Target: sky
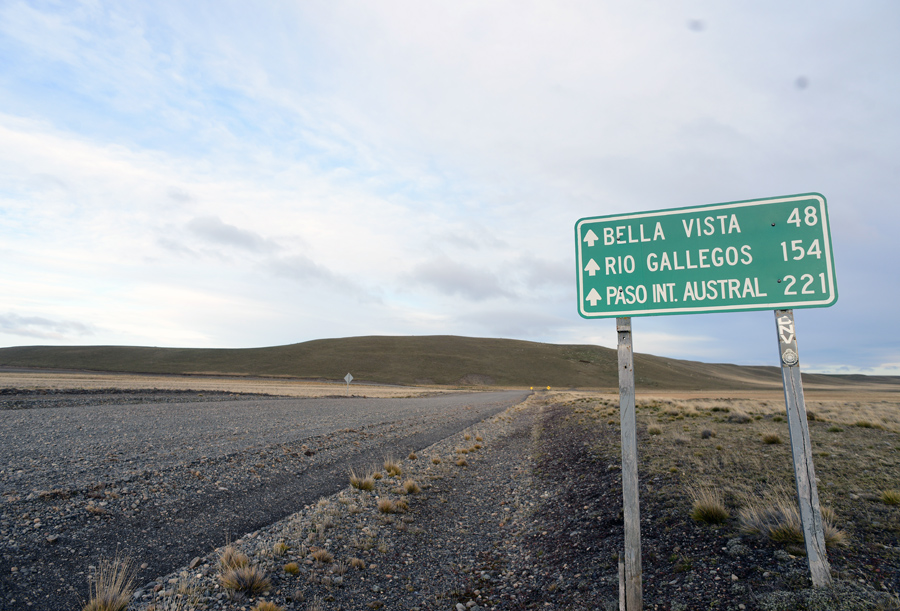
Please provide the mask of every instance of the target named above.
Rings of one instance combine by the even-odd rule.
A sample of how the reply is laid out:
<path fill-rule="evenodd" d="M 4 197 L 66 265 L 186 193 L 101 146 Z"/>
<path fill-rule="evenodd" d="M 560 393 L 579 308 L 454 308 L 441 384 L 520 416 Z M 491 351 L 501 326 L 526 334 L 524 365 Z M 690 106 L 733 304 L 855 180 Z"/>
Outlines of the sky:
<path fill-rule="evenodd" d="M 334 336 L 447 334 L 616 347 L 615 320 L 584 320 L 577 314 L 574 225 L 580 218 L 814 192 L 828 200 L 839 300 L 833 307 L 795 310 L 801 365 L 805 371 L 900 375 L 898 240 L 900 225 L 900 4 L 890 1 L 617 2 L 597 1 L 260 1 L 0 1 L 0 345 L 132 345 L 231 348 L 281 345 Z M 755 365 L 779 364 L 773 313 L 753 312 L 633 318 L 635 351 L 676 358 Z"/>

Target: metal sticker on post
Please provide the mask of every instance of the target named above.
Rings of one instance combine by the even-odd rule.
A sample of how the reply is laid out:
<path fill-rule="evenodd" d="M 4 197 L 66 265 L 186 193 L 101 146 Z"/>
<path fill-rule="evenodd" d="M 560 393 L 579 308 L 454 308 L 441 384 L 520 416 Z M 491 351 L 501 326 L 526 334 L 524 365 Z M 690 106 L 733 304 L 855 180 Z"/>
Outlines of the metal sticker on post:
<path fill-rule="evenodd" d="M 834 305 L 838 296 L 825 196 L 815 193 L 628 214 L 583 218 L 575 224 L 578 308 L 581 317 L 594 318 L 823 307 Z"/>

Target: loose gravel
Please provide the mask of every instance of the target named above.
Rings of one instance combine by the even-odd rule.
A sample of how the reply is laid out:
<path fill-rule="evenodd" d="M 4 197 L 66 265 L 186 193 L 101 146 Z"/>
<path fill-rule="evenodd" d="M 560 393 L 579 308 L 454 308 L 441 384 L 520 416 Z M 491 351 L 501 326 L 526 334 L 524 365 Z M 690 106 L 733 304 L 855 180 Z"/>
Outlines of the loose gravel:
<path fill-rule="evenodd" d="M 137 581 L 146 581 L 243 534 L 285 518 L 299 508 L 344 487 L 348 468 L 372 463 L 388 452 L 406 452 L 425 447 L 522 400 L 528 393 L 510 392 L 442 395 L 412 399 L 321 398 L 306 399 L 159 391 L 133 393 L 101 392 L 43 395 L 29 391 L 6 391 L 0 401 L 0 487 L 0 608 L 74 609 L 86 598 L 88 578 L 101 559 L 126 554 L 137 558 Z"/>
<path fill-rule="evenodd" d="M 278 480 L 280 467 L 289 472 L 330 452 L 346 457 L 346 449 L 364 441 L 357 432 L 338 431 L 316 443 L 265 445 L 263 460 L 253 465 L 256 450 L 178 467 L 161 479 L 149 478 L 157 491 L 134 511 L 157 507 L 156 548 L 130 539 L 127 528 L 113 528 L 121 556 L 128 555 L 140 566 L 131 611 L 217 610 L 251 611 L 267 601 L 284 610 L 346 611 L 376 609 L 466 611 L 541 609 L 610 611 L 618 608 L 617 557 L 623 545 L 618 430 L 615 424 L 573 407 L 565 393 L 541 393 L 520 402 L 522 394 L 505 396 L 488 410 L 471 406 L 471 422 L 438 440 L 417 445 L 399 441 L 388 445 L 402 472 L 391 477 L 384 462 L 385 447 L 338 462 L 332 472 L 338 480 L 334 489 L 296 496 L 294 510 L 277 519 L 229 522 L 231 537 L 207 540 L 192 553 L 178 543 L 198 536 L 197 524 L 210 524 L 212 506 L 222 513 L 251 511 L 267 502 L 262 494 Z M 641 474 L 641 492 L 644 608 L 667 611 L 706 609 L 785 611 L 796 609 L 844 610 L 897 608 L 891 594 L 837 572 L 833 589 L 811 589 L 804 558 L 727 526 L 700 525 L 689 518 L 689 500 L 663 477 Z M 4 504 L 2 571 L 13 571 L 1 584 L 27 584 L 15 591 L 3 589 L 2 608 L 78 609 L 60 596 L 43 600 L 25 598 L 37 582 L 85 581 L 97 568 L 96 555 L 79 573 L 57 574 L 39 556 L 50 557 L 71 531 L 52 544 L 45 535 L 57 532 L 50 510 L 39 510 L 88 495 L 78 492 L 69 499 L 52 491 Z M 138 480 L 90 491 L 74 524 L 102 524 L 113 525 L 121 501 L 133 499 Z M 265 580 L 256 594 L 229 589 L 221 558 L 241 553 Z M 370 491 L 347 485 L 350 466 L 359 475 L 379 475 Z M 182 495 L 196 489 L 206 496 L 223 495 L 193 511 Z M 8 544 L 12 532 L 34 534 L 17 549 Z M 246 484 L 267 464 L 258 489 Z M 314 469 L 310 464 L 303 473 L 307 493 Z M 32 561 L 11 569 L 8 561 L 22 557 Z M 169 557 L 169 564 L 141 564 L 158 557 Z M 110 559 L 116 550 L 107 545 L 103 554 Z M 374 435 L 389 438 L 391 433 L 379 428 Z M 165 556 L 169 544 L 181 555 Z M 32 509 L 14 516 L 11 507 Z M 172 506 L 165 503 L 172 497 L 183 499 Z M 243 485 L 244 497 L 231 495 Z"/>
<path fill-rule="evenodd" d="M 286 610 L 359 610 L 376 609 L 465 611 L 543 609 L 612 611 L 618 608 L 618 556 L 623 544 L 618 428 L 582 415 L 564 402 L 564 395 L 539 393 L 526 401 L 433 445 L 400 462 L 403 473 L 391 478 L 381 464 L 375 490 L 365 491 L 348 486 L 276 524 L 246 534 L 232 543 L 269 580 L 265 594 L 245 594 L 223 587 L 220 559 L 225 549 L 197 557 L 181 569 L 142 585 L 134 597 L 134 608 L 144 611 L 187 608 L 233 611 L 255 609 L 264 599 Z M 743 536 L 730 528 L 699 525 L 689 518 L 687 498 L 656 495 L 659 479 L 644 477 L 641 485 L 644 570 L 644 609 L 671 611 L 702 609 L 789 611 L 800 609 L 836 611 L 894 609 L 891 594 L 836 575 L 833 589 L 811 589 L 805 561 L 755 537 Z M 379 511 L 390 500 L 403 508 L 393 514 Z M 412 478 L 423 490 L 411 493 L 401 487 Z"/>

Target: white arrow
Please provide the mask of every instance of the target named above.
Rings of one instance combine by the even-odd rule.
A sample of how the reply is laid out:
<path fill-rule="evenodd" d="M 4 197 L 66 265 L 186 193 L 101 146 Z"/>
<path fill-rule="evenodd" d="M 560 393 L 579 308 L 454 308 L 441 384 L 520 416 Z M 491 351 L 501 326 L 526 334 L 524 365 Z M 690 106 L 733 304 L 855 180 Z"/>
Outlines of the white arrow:
<path fill-rule="evenodd" d="M 593 260 L 595 259 L 590 259 L 586 267 L 585 266 L 585 271 L 589 272 L 589 276 L 595 276 L 596 272 L 601 269 L 599 265 Z"/>
<path fill-rule="evenodd" d="M 583 241 L 588 243 L 588 247 L 593 247 L 595 242 L 595 241 L 599 240 L 598 236 L 591 230 L 589 229 Z"/>
<path fill-rule="evenodd" d="M 595 290 L 597 289 L 592 288 L 585 299 L 589 302 L 591 306 L 596 306 L 597 302 L 602 300 L 601 295 Z"/>

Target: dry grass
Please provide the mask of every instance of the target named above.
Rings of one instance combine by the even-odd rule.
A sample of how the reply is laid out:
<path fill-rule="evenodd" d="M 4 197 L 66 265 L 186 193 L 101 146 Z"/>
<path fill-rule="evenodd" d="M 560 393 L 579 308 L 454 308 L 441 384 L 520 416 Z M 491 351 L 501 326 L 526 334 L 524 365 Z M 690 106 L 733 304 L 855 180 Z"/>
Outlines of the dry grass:
<path fill-rule="evenodd" d="M 393 477 L 396 476 L 400 476 L 402 473 L 402 469 L 399 461 L 391 457 L 387 457 L 384 461 L 383 466 L 388 475 Z"/>
<path fill-rule="evenodd" d="M 277 541 L 273 546 L 273 555 L 276 557 L 280 557 L 284 555 L 288 551 L 289 547 L 284 541 Z"/>
<path fill-rule="evenodd" d="M 767 444 L 778 444 L 782 443 L 781 437 L 776 433 L 767 433 L 762 436 L 762 441 Z"/>
<path fill-rule="evenodd" d="M 219 576 L 219 581 L 223 588 L 235 592 L 247 593 L 253 595 L 260 594 L 268 590 L 272 586 L 264 571 L 255 566 L 240 566 L 235 568 L 225 569 Z"/>
<path fill-rule="evenodd" d="M 134 571 L 131 559 L 117 557 L 111 560 L 107 559 L 100 559 L 97 571 L 90 580 L 90 599 L 83 607 L 83 611 L 124 611 L 130 602 L 133 591 Z"/>
<path fill-rule="evenodd" d="M 412 479 L 408 479 L 404 481 L 403 486 L 404 491 L 408 494 L 415 494 L 421 492 L 421 488 L 417 482 Z"/>
<path fill-rule="evenodd" d="M 349 562 L 351 567 L 360 570 L 364 570 L 366 567 L 365 563 L 362 559 L 354 557 L 350 557 Z"/>
<path fill-rule="evenodd" d="M 738 514 L 742 530 L 749 534 L 755 534 L 779 543 L 804 545 L 803 530 L 797 503 L 783 492 L 776 492 L 759 502 L 744 506 Z M 847 534 L 834 525 L 834 513 L 828 507 L 822 507 L 822 516 L 825 541 L 827 547 L 845 546 L 848 542 Z"/>
<path fill-rule="evenodd" d="M 286 611 L 285 608 L 278 605 L 273 602 L 269 601 L 260 601 L 257 605 L 252 608 L 251 611 Z"/>
<path fill-rule="evenodd" d="M 239 551 L 233 545 L 226 545 L 219 553 L 218 563 L 221 571 L 243 567 L 247 567 L 250 562 L 247 555 Z"/>
<path fill-rule="evenodd" d="M 292 575 L 296 575 L 300 572 L 299 569 L 299 565 L 295 562 L 291 562 L 283 565 L 283 570 L 287 573 Z"/>
<path fill-rule="evenodd" d="M 312 559 L 319 563 L 325 564 L 333 562 L 334 558 L 333 554 L 328 551 L 324 549 L 318 549 L 313 551 L 311 555 Z"/>
<path fill-rule="evenodd" d="M 349 478 L 349 483 L 353 488 L 366 491 L 373 491 L 375 488 L 375 479 L 372 475 L 360 476 L 356 474 L 352 469 Z"/>
<path fill-rule="evenodd" d="M 376 506 L 378 511 L 384 514 L 389 514 L 397 512 L 395 501 L 391 499 L 387 498 L 381 498 L 377 500 Z"/>
<path fill-rule="evenodd" d="M 662 432 L 662 428 L 656 425 L 652 425 L 647 428 L 647 431 L 649 435 L 661 435 L 663 431 Z"/>
<path fill-rule="evenodd" d="M 48 389 L 99 389 L 116 388 L 136 390 L 146 390 L 165 389 L 169 390 L 214 391 L 233 393 L 256 393 L 285 396 L 304 397 L 323 397 L 335 394 L 335 386 L 331 384 L 313 383 L 297 380 L 233 377 L 194 376 L 190 375 L 177 376 L 144 374 L 110 374 L 98 372 L 87 374 L 49 373 L 14 373 L 0 372 L 0 386 L 13 388 Z M 354 387 L 353 394 L 367 397 L 394 398 L 423 396 L 433 392 L 434 387 L 405 387 L 368 385 Z M 440 392 L 445 393 L 470 392 L 469 390 L 441 387 Z"/>
<path fill-rule="evenodd" d="M 696 521 L 713 524 L 722 523 L 726 521 L 730 516 L 724 504 L 721 492 L 718 488 L 705 487 L 690 490 L 689 494 L 692 501 L 691 517 Z"/>
<path fill-rule="evenodd" d="M 413 452 L 411 452 L 408 456 L 408 460 L 417 460 L 418 456 Z"/>
<path fill-rule="evenodd" d="M 890 505 L 900 505 L 900 490 L 894 489 L 890 489 L 882 491 L 880 498 L 883 503 Z"/>
<path fill-rule="evenodd" d="M 348 566 L 342 562 L 337 562 L 332 565 L 331 571 L 333 575 L 343 576 L 348 570 Z"/>
<path fill-rule="evenodd" d="M 459 458 L 456 462 L 455 464 L 460 467 L 466 467 L 469 465 L 468 464 L 467 460 L 463 458 Z"/>
<path fill-rule="evenodd" d="M 439 457 L 436 456 L 431 459 L 432 464 L 437 465 L 441 464 L 441 462 L 442 462 L 440 457 Z"/>

